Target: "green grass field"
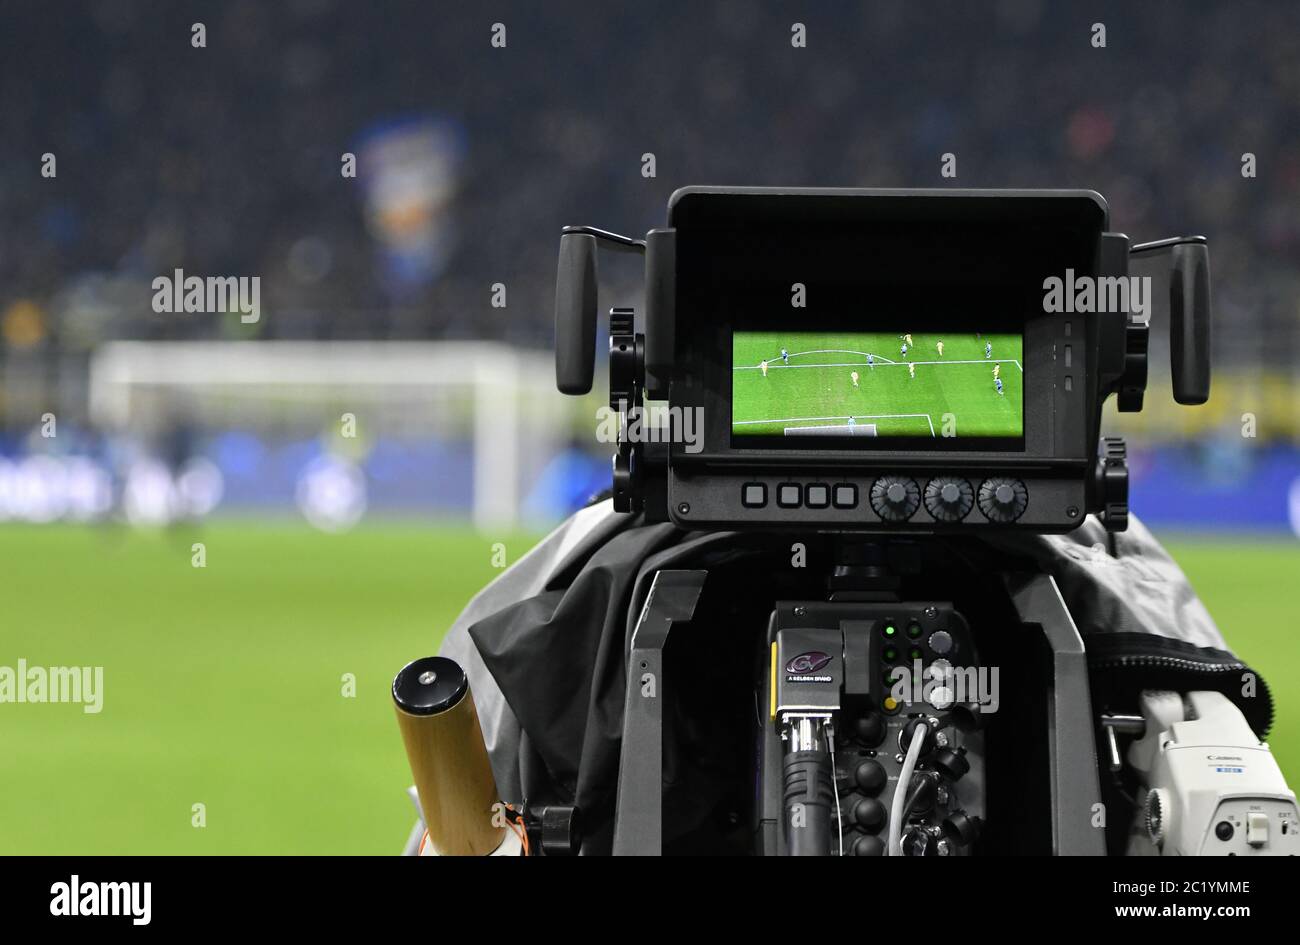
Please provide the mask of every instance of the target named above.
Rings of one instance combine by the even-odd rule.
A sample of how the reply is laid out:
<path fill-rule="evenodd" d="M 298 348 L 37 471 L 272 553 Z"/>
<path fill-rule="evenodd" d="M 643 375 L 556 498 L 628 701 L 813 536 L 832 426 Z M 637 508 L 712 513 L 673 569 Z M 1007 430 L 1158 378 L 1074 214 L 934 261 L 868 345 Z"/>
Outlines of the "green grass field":
<path fill-rule="evenodd" d="M 504 541 L 509 562 L 524 554 L 531 537 L 480 536 L 467 528 L 417 524 L 367 524 L 345 535 L 324 535 L 295 523 L 270 524 L 223 521 L 186 533 L 131 532 L 66 526 L 0 526 L 0 552 L 6 592 L 0 623 L 0 665 L 102 665 L 105 673 L 103 711 L 93 716 L 70 704 L 0 704 L 0 853 L 393 853 L 401 846 L 414 817 L 403 791 L 410 779 L 390 706 L 390 678 L 409 658 L 434 652 L 446 628 L 473 593 L 495 575 L 492 542 Z M 1267 677 L 1277 697 L 1279 734 L 1272 746 L 1293 784 L 1300 782 L 1300 645 L 1284 591 L 1300 572 L 1300 545 L 1293 540 L 1182 540 L 1169 543 L 1235 648 Z M 193 541 L 207 545 L 207 568 L 190 567 Z M 191 827 L 192 804 L 206 804 L 206 827 Z M 356 675 L 356 698 L 342 696 L 344 673 Z"/>
<path fill-rule="evenodd" d="M 435 652 L 445 631 L 472 594 L 495 575 L 492 542 L 502 541 L 511 563 L 530 547 L 533 537 L 479 536 L 468 528 L 389 524 L 367 526 L 342 535 L 323 534 L 298 523 L 258 524 L 224 521 L 183 533 L 109 531 L 72 527 L 0 526 L 0 551 L 6 594 L 0 625 L 0 664 L 104 666 L 104 709 L 95 716 L 72 704 L 0 704 L 0 853 L 394 853 L 400 848 L 415 817 L 404 791 L 410 779 L 389 696 L 392 677 L 408 660 Z M 191 567 L 191 542 L 206 545 L 207 568 Z M 193 804 L 206 804 L 206 828 L 191 827 Z M 342 695 L 347 672 L 356 676 L 356 697 Z"/>
<path fill-rule="evenodd" d="M 1019 437 L 1023 433 L 1022 338 L 1014 334 L 914 334 L 906 356 L 901 353 L 903 339 L 896 333 L 737 332 L 733 337 L 733 435 L 781 435 L 793 430 L 840 435 L 998 437 Z M 998 395 L 992 370 L 998 365 L 1005 392 Z M 783 347 L 789 352 L 788 364 L 779 356 Z M 991 357 L 985 358 L 985 343 L 992 344 Z M 873 355 L 874 365 L 867 364 L 867 354 Z M 851 373 L 859 374 L 856 386 Z"/>

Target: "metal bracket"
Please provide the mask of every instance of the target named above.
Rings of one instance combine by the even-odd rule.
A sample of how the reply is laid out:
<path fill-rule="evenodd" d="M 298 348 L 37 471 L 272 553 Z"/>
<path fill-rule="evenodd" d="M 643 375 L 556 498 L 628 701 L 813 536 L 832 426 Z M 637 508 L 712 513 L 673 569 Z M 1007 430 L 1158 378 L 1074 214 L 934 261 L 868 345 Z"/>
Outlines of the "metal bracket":
<path fill-rule="evenodd" d="M 691 620 L 708 572 L 701 570 L 663 570 L 656 573 L 632 635 L 626 682 L 623 729 L 613 844 L 613 855 L 660 855 L 662 851 L 663 761 L 663 701 L 666 691 L 663 667 L 663 649 L 674 624 Z"/>
<path fill-rule="evenodd" d="M 644 254 L 646 250 L 646 241 L 637 239 L 591 226 L 581 225 L 564 226 L 561 231 L 562 235 L 578 234 L 591 236 L 597 239 L 607 248 L 613 251 L 640 254 Z"/>
<path fill-rule="evenodd" d="M 1092 824 L 1101 801 L 1085 645 L 1051 575 L 1014 572 L 1003 577 L 1021 622 L 1040 625 L 1053 654 L 1049 695 L 1046 707 L 1049 721 L 1049 759 L 1051 767 L 1052 841 L 1054 855 L 1105 855 L 1105 830 Z"/>

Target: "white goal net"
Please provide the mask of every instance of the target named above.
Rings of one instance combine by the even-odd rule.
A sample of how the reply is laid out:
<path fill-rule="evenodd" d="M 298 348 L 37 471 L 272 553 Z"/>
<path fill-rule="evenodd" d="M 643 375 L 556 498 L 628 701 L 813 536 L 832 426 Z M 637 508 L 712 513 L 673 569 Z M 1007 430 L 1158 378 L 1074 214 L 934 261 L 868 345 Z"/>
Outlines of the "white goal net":
<path fill-rule="evenodd" d="M 101 347 L 92 358 L 89 382 L 89 416 L 103 431 L 146 435 L 164 428 L 182 411 L 188 424 L 205 430 L 249 429 L 270 437 L 313 436 L 351 423 L 368 437 L 468 442 L 472 449 L 472 520 L 480 527 L 510 526 L 518 522 L 524 490 L 555 453 L 567 431 L 564 399 L 555 392 L 552 354 L 485 342 L 255 342 L 116 342 Z"/>

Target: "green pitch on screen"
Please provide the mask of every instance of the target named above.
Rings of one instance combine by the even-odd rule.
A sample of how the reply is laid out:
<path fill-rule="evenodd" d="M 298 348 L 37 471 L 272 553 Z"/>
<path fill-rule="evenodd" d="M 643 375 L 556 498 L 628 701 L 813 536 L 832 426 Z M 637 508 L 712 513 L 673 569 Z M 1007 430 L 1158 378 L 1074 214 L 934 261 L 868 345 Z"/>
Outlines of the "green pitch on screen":
<path fill-rule="evenodd" d="M 1023 344 L 1021 335 L 1004 333 L 911 333 L 912 343 L 903 355 L 904 337 L 898 332 L 819 333 L 803 332 L 736 332 L 733 336 L 732 430 L 735 435 L 781 435 L 792 429 L 821 431 L 837 435 L 998 437 L 1023 436 Z M 788 351 L 788 363 L 781 355 L 782 347 Z M 953 420 L 946 429 L 945 416 Z"/>

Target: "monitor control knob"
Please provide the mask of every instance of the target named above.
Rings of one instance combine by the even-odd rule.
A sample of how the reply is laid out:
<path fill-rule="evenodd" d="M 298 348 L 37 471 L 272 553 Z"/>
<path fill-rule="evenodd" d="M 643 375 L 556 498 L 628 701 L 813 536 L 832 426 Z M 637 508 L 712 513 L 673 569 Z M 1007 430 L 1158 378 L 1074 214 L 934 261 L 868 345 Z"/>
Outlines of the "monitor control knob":
<path fill-rule="evenodd" d="M 872 487 L 870 499 L 873 509 L 884 521 L 901 522 L 908 520 L 918 510 L 920 503 L 920 489 L 912 478 L 893 476 L 885 476 L 876 480 Z"/>
<path fill-rule="evenodd" d="M 1028 498 L 1027 488 L 1021 480 L 1009 478 L 990 478 L 983 482 L 979 490 L 978 501 L 981 511 L 991 522 L 1007 524 L 1016 521 L 1024 512 L 1027 506 Z"/>
<path fill-rule="evenodd" d="M 879 800 L 872 798 L 863 798 L 854 805 L 852 812 L 852 816 L 857 825 L 868 831 L 877 831 L 884 825 L 888 817 L 886 809 Z"/>
<path fill-rule="evenodd" d="M 852 856 L 880 856 L 885 854 L 886 843 L 880 837 L 872 835 L 864 835 L 856 838 L 848 849 Z"/>
<path fill-rule="evenodd" d="M 867 749 L 874 749 L 884 740 L 886 733 L 886 727 L 883 719 L 878 713 L 872 712 L 857 719 L 854 728 L 854 733 Z"/>
<path fill-rule="evenodd" d="M 855 768 L 853 775 L 857 788 L 871 796 L 877 795 L 887 783 L 887 774 L 884 768 L 878 761 L 869 758 L 861 760 Z"/>
<path fill-rule="evenodd" d="M 974 505 L 974 490 L 967 480 L 954 477 L 940 477 L 931 480 L 926 487 L 924 498 L 926 509 L 936 521 L 952 523 L 962 521 Z"/>

